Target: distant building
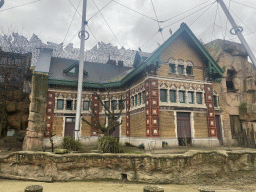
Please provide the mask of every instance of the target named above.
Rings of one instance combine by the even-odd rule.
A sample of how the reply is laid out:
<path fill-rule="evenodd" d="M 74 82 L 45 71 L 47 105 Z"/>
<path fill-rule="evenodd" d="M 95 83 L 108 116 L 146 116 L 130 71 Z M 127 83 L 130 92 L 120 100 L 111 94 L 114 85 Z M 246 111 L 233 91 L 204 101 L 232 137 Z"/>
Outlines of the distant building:
<path fill-rule="evenodd" d="M 135 145 L 143 143 L 146 147 L 153 143 L 157 148 L 161 148 L 163 142 L 167 142 L 169 146 L 181 146 L 185 145 L 202 146 L 216 146 L 231 139 L 231 130 L 227 128 L 223 129 L 222 124 L 223 109 L 221 109 L 219 100 L 222 77 L 224 71 L 195 36 L 184 22 L 175 33 L 151 54 L 136 52 L 133 64 L 133 68 L 124 66 L 122 62 L 111 58 L 106 64 L 99 63 L 85 62 L 82 101 L 82 116 L 88 120 L 92 120 L 90 113 L 90 100 L 97 109 L 97 118 L 104 123 L 105 116 L 104 110 L 95 94 L 95 91 L 107 105 L 118 108 L 119 104 L 125 103 L 125 109 L 120 119 L 123 123 L 116 129 L 115 136 L 119 137 L 121 143 L 129 142 Z M 34 79 L 39 78 L 42 86 L 49 86 L 41 89 L 35 80 L 34 88 L 47 97 L 46 103 L 41 105 L 45 107 L 36 110 L 32 100 L 38 97 L 32 90 L 32 97 L 31 110 L 44 117 L 46 121 L 40 123 L 45 125 L 45 137 L 49 136 L 49 132 L 54 131 L 56 141 L 60 142 L 64 136 L 74 136 L 75 118 L 77 94 L 77 82 L 79 66 L 77 60 L 65 59 L 52 57 L 52 50 L 42 48 L 34 73 Z M 97 141 L 98 135 L 94 129 L 81 121 L 79 136 L 81 141 L 89 144 Z M 33 123 L 29 124 L 28 130 L 33 130 Z M 45 138 L 45 145 L 49 139 Z"/>

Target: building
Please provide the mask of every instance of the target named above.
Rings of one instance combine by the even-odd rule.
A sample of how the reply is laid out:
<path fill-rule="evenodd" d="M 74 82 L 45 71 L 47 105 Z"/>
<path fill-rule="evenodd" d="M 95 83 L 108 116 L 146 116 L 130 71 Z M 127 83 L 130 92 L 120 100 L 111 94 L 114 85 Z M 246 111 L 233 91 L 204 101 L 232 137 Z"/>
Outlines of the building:
<path fill-rule="evenodd" d="M 219 105 L 219 99 L 223 70 L 196 37 L 186 24 L 182 23 L 179 29 L 167 40 L 151 54 L 136 52 L 133 68 L 124 67 L 122 61 L 110 61 L 106 64 L 85 62 L 82 101 L 82 116 L 88 120 L 92 120 L 89 101 L 96 107 L 97 117 L 103 123 L 105 119 L 104 108 L 100 105 L 99 98 L 94 94 L 97 93 L 102 101 L 118 108 L 119 103 L 125 103 L 125 108 L 120 119 L 122 123 L 115 134 L 119 137 L 121 143 L 129 142 L 135 145 L 143 143 L 146 147 L 153 145 L 157 148 L 161 148 L 163 142 L 167 142 L 169 146 L 189 145 L 198 146 L 219 146 L 219 144 L 230 140 L 231 129 L 222 129 L 222 118 L 223 111 Z M 48 142 L 47 137 L 52 130 L 56 135 L 54 139 L 58 144 L 64 136 L 73 136 L 76 104 L 77 80 L 79 67 L 78 61 L 51 57 L 52 51 L 48 49 L 42 49 L 33 76 L 30 110 L 30 120 L 28 131 L 33 130 L 34 126 L 40 127 L 40 131 L 33 133 L 28 132 L 30 138 L 41 137 L 44 133 L 44 145 Z M 79 134 L 81 141 L 89 144 L 97 141 L 98 136 L 95 130 L 82 121 Z"/>

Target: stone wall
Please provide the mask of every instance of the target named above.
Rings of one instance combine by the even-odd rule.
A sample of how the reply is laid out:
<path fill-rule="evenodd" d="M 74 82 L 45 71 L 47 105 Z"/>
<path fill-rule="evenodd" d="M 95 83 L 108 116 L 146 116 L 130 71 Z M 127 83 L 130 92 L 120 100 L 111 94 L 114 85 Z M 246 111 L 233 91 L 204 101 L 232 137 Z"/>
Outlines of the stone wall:
<path fill-rule="evenodd" d="M 159 119 L 160 125 L 160 130 L 161 136 L 162 138 L 166 137 L 175 138 L 177 137 L 175 131 L 175 119 L 174 112 L 172 111 L 161 111 L 159 112 L 160 114 L 160 121 Z"/>
<path fill-rule="evenodd" d="M 130 124 L 131 122 L 130 135 L 132 137 L 146 137 L 146 120 L 145 111 L 141 111 L 143 112 L 139 112 L 137 113 L 131 114 L 130 119 L 131 117 Z"/>
<path fill-rule="evenodd" d="M 247 152 L 241 151 L 193 151 L 189 151 L 184 154 L 162 155 L 157 155 L 145 154 L 141 155 L 129 154 L 97 154 L 93 153 L 89 154 L 73 154 L 59 155 L 48 152 L 15 152 L 4 157 L 0 157 L 0 178 L 18 179 L 53 182 L 56 181 L 87 180 L 92 179 L 122 179 L 122 177 L 127 176 L 127 180 L 132 181 L 136 181 L 152 183 L 181 183 L 183 180 L 206 174 L 214 177 L 218 174 L 225 172 L 231 172 L 242 171 L 255 170 L 256 166 L 256 151 Z"/>
<path fill-rule="evenodd" d="M 194 116 L 194 123 L 195 133 L 195 137 L 208 137 L 208 133 L 207 118 L 206 113 L 196 113 L 195 111 Z"/>

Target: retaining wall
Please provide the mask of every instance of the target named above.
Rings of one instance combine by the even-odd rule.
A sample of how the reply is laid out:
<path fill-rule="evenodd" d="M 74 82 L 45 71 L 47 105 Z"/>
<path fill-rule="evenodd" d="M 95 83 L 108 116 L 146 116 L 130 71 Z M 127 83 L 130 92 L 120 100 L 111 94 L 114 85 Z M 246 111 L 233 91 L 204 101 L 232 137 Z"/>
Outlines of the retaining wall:
<path fill-rule="evenodd" d="M 202 174 L 217 174 L 224 171 L 225 172 L 247 170 L 255 170 L 256 162 L 256 152 L 249 152 L 235 151 L 237 152 L 217 151 L 206 152 L 200 151 L 190 151 L 184 154 L 169 155 L 135 154 L 115 154 L 75 153 L 60 155 L 47 152 L 29 152 L 23 151 L 21 152 L 15 152 L 7 156 L 0 157 L 0 178 L 18 179 L 53 182 L 57 181 L 86 180 L 91 179 L 121 179 L 126 178 L 130 181 L 138 181 L 152 183 L 177 183 L 182 182 L 182 179 Z"/>

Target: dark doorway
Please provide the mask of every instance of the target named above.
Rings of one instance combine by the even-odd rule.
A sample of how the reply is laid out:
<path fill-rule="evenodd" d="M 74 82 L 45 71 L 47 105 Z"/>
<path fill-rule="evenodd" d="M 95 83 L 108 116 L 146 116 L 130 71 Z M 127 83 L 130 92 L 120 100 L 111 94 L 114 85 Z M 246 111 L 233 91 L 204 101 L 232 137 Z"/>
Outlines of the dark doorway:
<path fill-rule="evenodd" d="M 75 123 L 75 118 L 73 117 L 68 117 L 66 118 L 65 127 L 65 133 L 64 135 L 68 137 L 74 137 Z"/>
<path fill-rule="evenodd" d="M 220 143 L 220 145 L 223 145 L 222 132 L 221 124 L 220 115 L 215 115 L 216 121 L 217 136 L 218 139 Z"/>
<path fill-rule="evenodd" d="M 179 146 L 184 146 L 191 145 L 191 135 L 190 118 L 190 113 L 183 113 L 179 112 L 178 114 L 177 112 L 177 130 Z"/>

